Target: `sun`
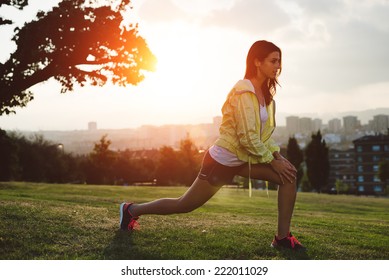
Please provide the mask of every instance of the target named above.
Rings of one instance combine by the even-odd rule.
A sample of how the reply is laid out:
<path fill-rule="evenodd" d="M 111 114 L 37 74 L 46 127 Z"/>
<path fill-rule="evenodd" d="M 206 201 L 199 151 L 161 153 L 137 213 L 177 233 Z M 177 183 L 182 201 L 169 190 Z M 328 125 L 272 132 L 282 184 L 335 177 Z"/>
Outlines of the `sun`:
<path fill-rule="evenodd" d="M 207 34 L 197 26 L 179 22 L 171 22 L 167 24 L 162 24 L 142 31 L 143 35 L 147 40 L 148 45 L 157 60 L 154 71 L 145 73 L 145 79 L 133 90 L 140 93 L 131 96 L 131 104 L 137 104 L 131 111 L 137 112 L 144 108 L 150 108 L 143 118 L 153 118 L 154 123 L 186 124 L 191 123 L 207 122 L 219 113 L 220 105 L 215 103 L 217 92 L 222 92 L 215 89 L 223 83 L 215 81 L 215 76 L 212 65 L 216 64 L 216 60 L 208 42 Z M 218 72 L 218 77 L 223 76 Z"/>
<path fill-rule="evenodd" d="M 196 41 L 192 38 L 178 38 L 173 40 L 169 40 L 160 44 L 155 48 L 154 53 L 157 58 L 157 62 L 155 74 L 156 82 L 159 89 L 164 90 L 166 94 L 172 97 L 177 97 L 177 95 L 182 95 L 182 91 L 185 89 L 186 91 L 191 92 L 190 88 L 192 88 L 198 81 L 201 74 L 202 57 L 201 56 Z"/>

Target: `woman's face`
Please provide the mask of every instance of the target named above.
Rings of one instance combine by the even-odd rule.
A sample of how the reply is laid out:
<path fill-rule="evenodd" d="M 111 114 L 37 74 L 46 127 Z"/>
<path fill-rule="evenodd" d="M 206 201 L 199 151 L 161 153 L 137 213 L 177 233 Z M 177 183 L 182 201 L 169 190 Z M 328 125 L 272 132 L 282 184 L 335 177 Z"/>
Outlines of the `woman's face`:
<path fill-rule="evenodd" d="M 275 52 L 270 53 L 265 59 L 257 64 L 257 75 L 260 75 L 266 78 L 275 79 L 281 67 L 281 57 L 279 52 L 275 51 Z"/>

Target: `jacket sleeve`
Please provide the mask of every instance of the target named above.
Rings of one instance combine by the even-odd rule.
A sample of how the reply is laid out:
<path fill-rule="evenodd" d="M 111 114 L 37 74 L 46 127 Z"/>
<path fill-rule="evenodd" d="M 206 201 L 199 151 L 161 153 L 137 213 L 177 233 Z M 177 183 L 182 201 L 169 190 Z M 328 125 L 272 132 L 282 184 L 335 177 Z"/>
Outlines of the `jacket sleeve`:
<path fill-rule="evenodd" d="M 255 110 L 251 94 L 253 93 L 243 93 L 236 96 L 235 104 L 234 109 L 234 115 L 236 122 L 236 132 L 239 140 L 241 144 L 247 151 L 250 155 L 258 157 L 260 162 L 265 163 L 270 163 L 274 158 L 270 149 L 260 140 L 260 136 L 258 131 L 257 131 Z"/>
<path fill-rule="evenodd" d="M 275 152 L 280 152 L 280 148 L 271 137 L 266 143 L 266 147 L 270 150 L 272 154 Z"/>

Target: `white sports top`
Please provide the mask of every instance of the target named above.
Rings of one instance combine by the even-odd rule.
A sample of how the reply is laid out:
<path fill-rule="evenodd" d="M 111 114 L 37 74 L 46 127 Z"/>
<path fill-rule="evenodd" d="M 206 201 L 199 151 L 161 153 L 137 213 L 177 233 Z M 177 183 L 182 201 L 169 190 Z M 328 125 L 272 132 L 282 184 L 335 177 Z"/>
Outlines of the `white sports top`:
<path fill-rule="evenodd" d="M 209 148 L 209 152 L 212 158 L 219 163 L 225 166 L 233 167 L 238 166 L 239 166 L 246 163 L 240 160 L 239 160 L 235 154 L 224 148 L 216 145 L 214 145 Z"/>
<path fill-rule="evenodd" d="M 244 161 L 239 160 L 235 154 L 224 148 L 214 145 L 209 148 L 209 152 L 212 158 L 219 163 L 226 166 L 232 167 L 239 166 L 245 163 Z M 261 133 L 264 126 L 264 125 L 268 119 L 268 114 L 266 108 L 266 106 L 260 104 L 260 119 L 262 124 L 261 129 Z"/>
<path fill-rule="evenodd" d="M 262 131 L 262 130 L 264 126 L 264 125 L 268 119 L 268 113 L 266 109 L 266 106 L 260 104 L 260 115 L 261 125 L 262 123 L 261 128 L 261 133 Z"/>

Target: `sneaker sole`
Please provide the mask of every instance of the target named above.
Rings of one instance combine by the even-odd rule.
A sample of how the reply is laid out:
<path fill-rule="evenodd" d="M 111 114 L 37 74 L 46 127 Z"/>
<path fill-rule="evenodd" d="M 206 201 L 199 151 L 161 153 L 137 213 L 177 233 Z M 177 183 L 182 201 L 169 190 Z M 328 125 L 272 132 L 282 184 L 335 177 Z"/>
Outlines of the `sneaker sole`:
<path fill-rule="evenodd" d="M 297 249 L 283 247 L 281 246 L 271 244 L 270 247 L 275 249 L 278 250 L 289 250 L 297 252 L 306 252 L 307 250 L 307 248 L 305 247 Z"/>
<path fill-rule="evenodd" d="M 123 209 L 126 203 L 122 203 L 120 206 L 120 219 L 119 228 L 122 229 L 123 214 Z"/>

